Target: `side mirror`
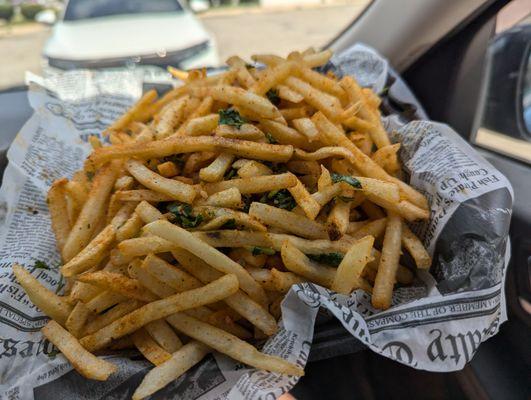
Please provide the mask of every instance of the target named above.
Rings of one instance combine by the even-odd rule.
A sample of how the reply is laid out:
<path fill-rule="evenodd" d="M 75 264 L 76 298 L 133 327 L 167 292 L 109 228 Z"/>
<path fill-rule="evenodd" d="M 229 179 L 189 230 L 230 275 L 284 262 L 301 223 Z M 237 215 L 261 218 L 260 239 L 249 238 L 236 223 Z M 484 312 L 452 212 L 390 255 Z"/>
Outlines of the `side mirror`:
<path fill-rule="evenodd" d="M 531 164 L 531 23 L 517 26 L 494 37 L 488 48 L 486 60 L 486 71 L 482 85 L 474 129 L 475 135 L 472 139 L 474 144 Z"/>
<path fill-rule="evenodd" d="M 55 11 L 49 9 L 39 12 L 35 17 L 35 21 L 41 23 L 45 25 L 49 25 L 50 26 L 55 24 L 57 20 L 57 17 Z"/>

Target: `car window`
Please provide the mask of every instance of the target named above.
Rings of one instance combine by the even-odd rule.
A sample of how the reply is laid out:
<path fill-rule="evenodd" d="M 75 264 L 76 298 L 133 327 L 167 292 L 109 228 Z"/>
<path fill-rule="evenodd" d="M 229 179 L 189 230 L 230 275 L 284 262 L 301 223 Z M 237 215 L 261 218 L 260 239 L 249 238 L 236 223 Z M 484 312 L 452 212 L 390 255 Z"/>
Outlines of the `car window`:
<path fill-rule="evenodd" d="M 64 17 L 64 21 L 69 21 L 82 19 L 103 17 L 108 16 L 128 14 L 157 13 L 183 11 L 177 0 L 151 0 L 147 1 L 143 0 L 70 0 L 66 9 Z"/>

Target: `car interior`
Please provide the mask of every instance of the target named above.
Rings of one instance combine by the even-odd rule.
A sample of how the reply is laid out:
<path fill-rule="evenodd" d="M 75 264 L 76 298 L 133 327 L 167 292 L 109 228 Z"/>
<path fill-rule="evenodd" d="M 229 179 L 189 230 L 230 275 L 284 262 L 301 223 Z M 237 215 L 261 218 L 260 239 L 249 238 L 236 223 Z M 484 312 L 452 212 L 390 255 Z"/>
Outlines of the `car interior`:
<path fill-rule="evenodd" d="M 289 394 L 297 399 L 399 399 L 412 398 L 435 399 L 528 399 L 531 393 L 529 370 L 531 363 L 531 232 L 531 100 L 531 5 L 528 1 L 490 0 L 471 0 L 456 2 L 441 0 L 425 0 L 419 3 L 408 0 L 373 0 L 356 19 L 325 47 L 338 52 L 358 42 L 367 43 L 389 59 L 395 73 L 402 77 L 413 96 L 413 106 L 417 100 L 430 119 L 448 124 L 509 179 L 515 195 L 510 232 L 511 258 L 505 284 L 509 320 L 502 325 L 498 334 L 481 345 L 471 362 L 461 371 L 446 373 L 419 371 L 392 361 L 365 348 L 343 330 L 339 323 L 333 324 L 314 338 L 314 350 L 331 335 L 344 341 L 344 351 L 340 354 L 311 354 L 305 375 Z M 0 171 L 7 164 L 6 151 L 14 137 L 32 113 L 26 97 L 27 88 L 23 86 L 0 91 L 0 118 L 3 128 L 0 138 Z M 392 90 L 389 99 L 395 109 L 406 111 L 412 105 L 393 102 Z M 519 16 L 507 24 L 504 17 L 508 9 Z M 389 15 L 393 15 L 393 23 L 389 23 Z"/>

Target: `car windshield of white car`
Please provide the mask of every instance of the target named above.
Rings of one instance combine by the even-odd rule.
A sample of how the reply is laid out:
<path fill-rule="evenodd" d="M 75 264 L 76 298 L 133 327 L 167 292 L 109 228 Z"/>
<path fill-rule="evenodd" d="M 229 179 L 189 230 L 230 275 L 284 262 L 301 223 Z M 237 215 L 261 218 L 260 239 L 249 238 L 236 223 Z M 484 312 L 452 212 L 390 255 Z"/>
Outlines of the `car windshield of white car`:
<path fill-rule="evenodd" d="M 178 12 L 183 10 L 177 0 L 151 0 L 147 1 L 143 0 L 69 0 L 63 20 L 67 21 L 127 14 L 157 13 Z"/>

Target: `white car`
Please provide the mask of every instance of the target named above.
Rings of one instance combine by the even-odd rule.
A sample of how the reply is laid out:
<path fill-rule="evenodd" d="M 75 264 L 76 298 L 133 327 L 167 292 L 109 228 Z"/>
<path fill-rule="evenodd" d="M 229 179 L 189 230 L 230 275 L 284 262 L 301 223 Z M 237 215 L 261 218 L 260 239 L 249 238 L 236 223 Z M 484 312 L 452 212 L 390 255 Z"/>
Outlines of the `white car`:
<path fill-rule="evenodd" d="M 134 64 L 167 66 L 171 65 L 185 69 L 201 67 L 218 67 L 219 61 L 215 41 L 206 31 L 196 17 L 177 0 L 68 0 L 62 18 L 56 22 L 51 35 L 44 47 L 43 54 L 49 66 L 62 69 L 83 68 L 106 68 Z"/>

